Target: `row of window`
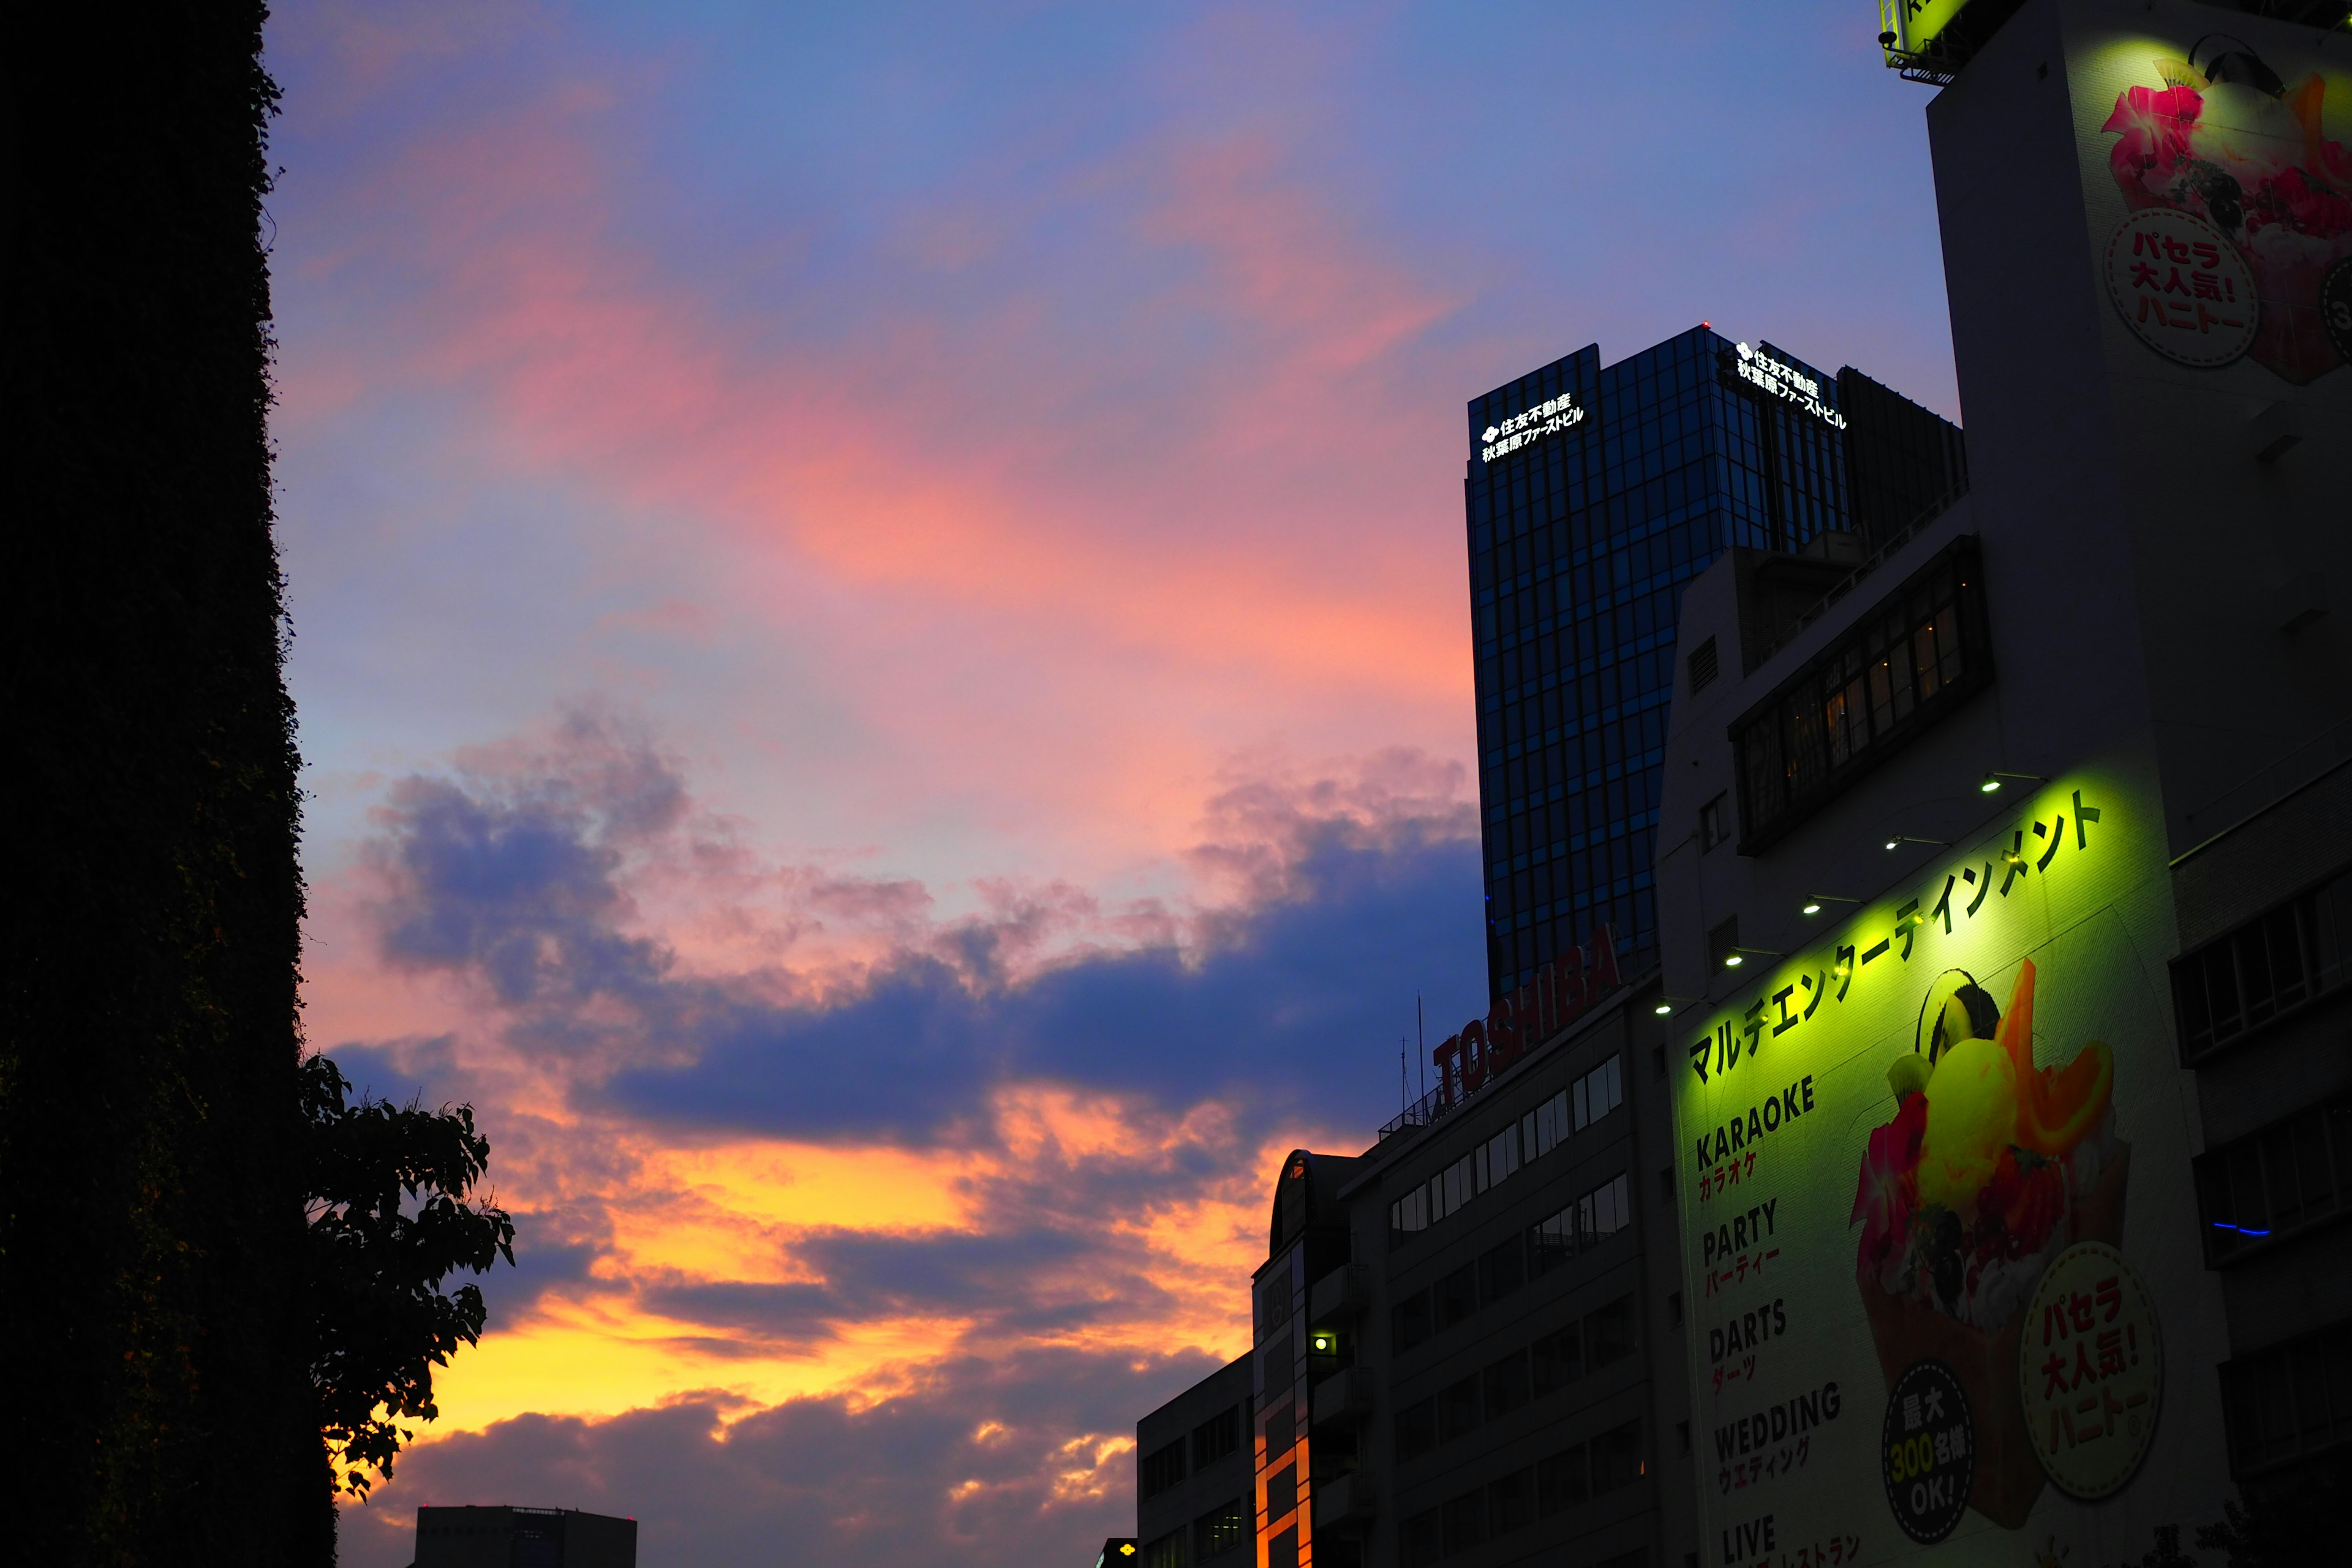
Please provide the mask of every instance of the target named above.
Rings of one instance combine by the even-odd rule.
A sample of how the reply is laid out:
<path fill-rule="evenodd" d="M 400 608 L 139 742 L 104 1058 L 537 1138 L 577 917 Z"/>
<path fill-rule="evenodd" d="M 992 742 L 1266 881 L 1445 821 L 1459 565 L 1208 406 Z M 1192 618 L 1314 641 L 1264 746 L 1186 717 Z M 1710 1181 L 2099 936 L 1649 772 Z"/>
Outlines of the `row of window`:
<path fill-rule="evenodd" d="M 1631 1224 L 1630 1184 L 1622 1173 L 1542 1221 L 1391 1306 L 1391 1353 L 1400 1353 L 1470 1318 L 1482 1307 L 1495 1303 Z"/>
<path fill-rule="evenodd" d="M 2347 976 L 2347 947 L 2352 945 L 2352 874 L 2344 874 L 2176 962 L 2173 976 L 2184 1060 L 2192 1065 L 2268 1022 L 2343 985 Z"/>
<path fill-rule="evenodd" d="M 1187 1527 L 1170 1531 L 1143 1545 L 1140 1554 L 1143 1568 L 1191 1568 L 1191 1564 L 1209 1563 L 1249 1545 L 1251 1540 L 1249 1500 L 1236 1497 L 1202 1515 Z"/>
<path fill-rule="evenodd" d="M 1622 1057 L 1613 1056 L 1515 1121 L 1508 1124 L 1390 1205 L 1391 1246 L 1458 1211 L 1474 1196 L 1491 1188 L 1622 1104 Z"/>
<path fill-rule="evenodd" d="M 2259 1243 L 2287 1237 L 2344 1214 L 2352 1196 L 2352 1097 L 2306 1109 L 2278 1123 L 2208 1151 L 2195 1161 L 2208 1263 L 2217 1265 Z"/>
<path fill-rule="evenodd" d="M 1444 1501 L 1439 1507 L 1403 1520 L 1399 1526 L 1399 1559 L 1405 1568 L 1419 1568 L 1509 1535 L 1535 1521 L 1631 1484 L 1645 1472 L 1638 1422 L 1630 1422 Z M 1612 1563 L 1639 1563 L 1639 1552 Z"/>
<path fill-rule="evenodd" d="M 1222 1410 L 1193 1428 L 1189 1438 L 1192 1473 L 1197 1473 L 1239 1452 L 1245 1418 L 1242 1404 Z M 1139 1492 L 1143 1499 L 1155 1496 L 1183 1479 L 1187 1473 L 1186 1458 L 1188 1439 L 1181 1436 L 1144 1456 L 1139 1459 Z"/>
<path fill-rule="evenodd" d="M 2352 1320 L 2347 1320 L 2290 1342 L 2231 1360 L 2221 1367 L 2225 1421 L 2233 1475 L 2242 1480 L 2321 1458 L 2352 1444 Z"/>
<path fill-rule="evenodd" d="M 1643 652 L 1627 654 L 1613 649 L 1595 656 L 1587 670 L 1529 684 L 1486 711 L 1479 723 L 1482 755 L 1518 743 L 1522 755 L 1538 743 L 1570 742 L 1601 733 L 1606 722 L 1639 709 L 1660 709 L 1670 695 L 1671 649 L 1654 644 Z M 1572 762 L 1579 752 L 1570 745 L 1563 754 Z M 1561 764 L 1571 774 L 1587 770 Z"/>
<path fill-rule="evenodd" d="M 1741 795 L 1742 852 L 1754 854 L 1801 821 L 1868 767 L 1903 744 L 1991 675 L 1977 541 L 1967 535 L 1955 542 L 1732 727 Z"/>
<path fill-rule="evenodd" d="M 1620 1298 L 1490 1363 L 1482 1370 L 1398 1411 L 1394 1418 L 1395 1450 L 1399 1461 L 1413 1458 L 1534 1401 L 1568 1387 L 1586 1374 L 1631 1354 L 1635 1348 L 1637 1321 L 1631 1296 Z"/>
<path fill-rule="evenodd" d="M 1595 891 L 1589 903 L 1580 896 L 1570 909 L 1556 908 L 1554 921 L 1536 921 L 1514 932 L 1489 930 L 1490 973 L 1496 974 L 1498 992 L 1510 992 L 1535 980 L 1538 966 L 1567 943 L 1577 940 L 1576 933 L 1605 921 L 1620 935 L 1622 954 L 1637 956 L 1622 961 L 1629 973 L 1643 966 L 1639 955 L 1654 953 L 1656 942 L 1655 894 L 1644 877 L 1621 890 Z"/>

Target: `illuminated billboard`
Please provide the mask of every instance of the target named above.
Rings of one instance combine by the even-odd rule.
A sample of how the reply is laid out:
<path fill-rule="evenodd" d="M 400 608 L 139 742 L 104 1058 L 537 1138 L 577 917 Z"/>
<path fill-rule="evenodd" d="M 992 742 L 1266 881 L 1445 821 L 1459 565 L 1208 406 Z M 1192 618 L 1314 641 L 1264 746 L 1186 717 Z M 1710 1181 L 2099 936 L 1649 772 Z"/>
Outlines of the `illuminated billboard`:
<path fill-rule="evenodd" d="M 2145 350 L 2185 367 L 2213 370 L 2242 362 L 2297 387 L 2338 371 L 2352 356 L 2352 65 L 2340 48 L 2323 58 L 2315 34 L 2213 15 L 2186 25 L 2180 34 L 2111 34 L 2070 41 L 2083 181 L 2104 289 L 2116 312 Z"/>
<path fill-rule="evenodd" d="M 1953 847 L 1913 883 L 1785 959 L 1734 953 L 1758 979 L 1713 1013 L 1685 1012 L 1675 1102 L 1696 1448 L 1707 1562 L 1801 1568 L 1899 1561 L 1933 1545 L 1937 1563 L 2099 1564 L 2144 1552 L 2154 1523 L 2179 1522 L 2185 1481 L 2210 1471 L 2220 1429 L 2211 1368 L 2221 1356 L 2219 1298 L 2203 1268 L 2188 1173 L 2191 1120 L 2161 984 L 2171 924 L 2160 824 L 2126 773 L 2093 771 L 2053 783 L 1979 841 Z"/>

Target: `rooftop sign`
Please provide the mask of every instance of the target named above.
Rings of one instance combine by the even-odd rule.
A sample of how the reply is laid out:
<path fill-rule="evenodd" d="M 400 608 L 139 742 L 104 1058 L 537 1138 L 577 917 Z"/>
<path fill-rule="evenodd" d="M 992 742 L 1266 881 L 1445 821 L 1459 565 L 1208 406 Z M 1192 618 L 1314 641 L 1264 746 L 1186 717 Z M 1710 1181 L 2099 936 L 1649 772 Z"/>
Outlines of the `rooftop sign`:
<path fill-rule="evenodd" d="M 1724 358 L 1725 374 L 1772 397 L 1793 405 L 1834 429 L 1843 430 L 1848 423 L 1843 414 L 1823 400 L 1820 383 L 1813 376 L 1782 360 L 1765 348 L 1740 342 Z"/>
<path fill-rule="evenodd" d="M 1584 421 L 1588 411 L 1571 394 L 1564 393 L 1497 424 L 1489 426 L 1482 434 L 1481 461 L 1488 463 L 1557 433 L 1564 431 Z"/>

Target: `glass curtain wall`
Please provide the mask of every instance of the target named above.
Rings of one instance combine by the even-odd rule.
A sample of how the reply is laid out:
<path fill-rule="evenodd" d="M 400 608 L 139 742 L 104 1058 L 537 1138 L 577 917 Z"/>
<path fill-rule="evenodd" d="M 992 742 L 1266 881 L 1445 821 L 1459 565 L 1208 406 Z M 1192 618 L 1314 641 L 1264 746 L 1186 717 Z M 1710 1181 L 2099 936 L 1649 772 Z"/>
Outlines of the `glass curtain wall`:
<path fill-rule="evenodd" d="M 1823 530 L 1850 527 L 1841 432 L 1817 412 L 1760 394 L 1728 371 L 1732 342 L 1703 326 L 1604 368 L 1591 345 L 1470 402 L 1466 510 L 1474 617 L 1490 990 L 1500 995 L 1606 921 L 1634 967 L 1656 942 L 1652 870 L 1658 834 L 1659 771 L 1671 690 L 1675 623 L 1683 587 L 1727 546 L 1796 550 Z M 1769 352 L 1819 383 L 1821 404 L 1836 408 L 1836 382 L 1775 349 Z"/>

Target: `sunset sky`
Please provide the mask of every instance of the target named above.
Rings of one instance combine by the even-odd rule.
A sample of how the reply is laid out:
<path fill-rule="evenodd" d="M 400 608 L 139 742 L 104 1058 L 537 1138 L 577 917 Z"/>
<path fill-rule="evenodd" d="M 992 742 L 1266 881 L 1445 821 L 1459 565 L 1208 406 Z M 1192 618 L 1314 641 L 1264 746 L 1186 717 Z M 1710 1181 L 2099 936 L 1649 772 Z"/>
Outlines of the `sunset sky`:
<path fill-rule="evenodd" d="M 476 1106 L 521 1260 L 488 1279 L 491 1330 L 437 1379 L 443 1415 L 341 1535 L 360 1568 L 407 1563 L 417 1504 L 508 1501 L 635 1515 L 644 1563 L 1076 1563 L 1131 1520 L 1133 1420 L 1242 1348 L 1275 1163 L 1300 1142 L 1352 1152 L 1397 1106 L 1400 1037 L 1465 1017 L 1484 995 L 1462 489 L 1467 398 L 1594 340 L 1611 361 L 1700 321 L 1868 373 L 1957 417 L 1922 115 L 1927 95 L 1880 68 L 1870 5 L 530 5 L 468 4 L 287 4 L 273 21 L 278 482 L 307 788 L 307 1038 L 376 1093 Z"/>

